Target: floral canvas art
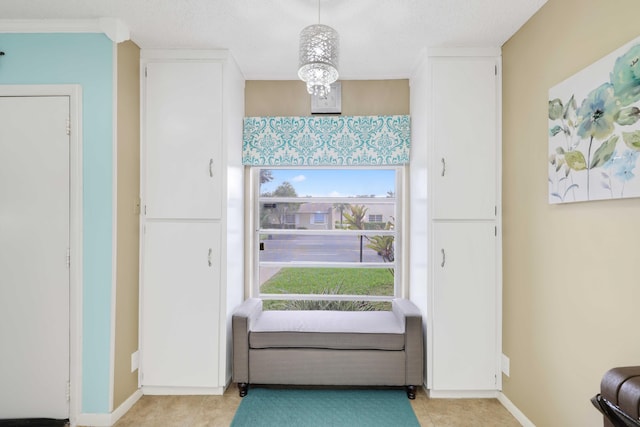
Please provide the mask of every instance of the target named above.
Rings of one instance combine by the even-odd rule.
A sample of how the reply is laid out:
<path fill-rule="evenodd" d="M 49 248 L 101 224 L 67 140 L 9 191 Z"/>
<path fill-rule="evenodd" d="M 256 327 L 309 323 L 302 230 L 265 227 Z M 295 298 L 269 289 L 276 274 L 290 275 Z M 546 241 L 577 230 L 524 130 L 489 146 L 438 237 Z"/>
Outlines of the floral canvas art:
<path fill-rule="evenodd" d="M 640 37 L 615 51 L 549 90 L 549 150 L 548 167 L 549 203 L 560 203 L 633 197 L 640 197 L 640 136 Z"/>

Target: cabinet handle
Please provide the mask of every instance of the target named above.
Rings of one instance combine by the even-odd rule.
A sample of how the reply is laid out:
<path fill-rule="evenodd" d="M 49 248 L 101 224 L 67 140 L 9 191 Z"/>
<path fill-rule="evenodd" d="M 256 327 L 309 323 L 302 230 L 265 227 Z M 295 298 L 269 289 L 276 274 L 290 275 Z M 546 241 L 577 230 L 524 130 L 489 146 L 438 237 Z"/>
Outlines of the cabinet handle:
<path fill-rule="evenodd" d="M 442 169 L 441 176 L 445 177 L 446 165 L 445 158 L 441 158 L 442 165 Z"/>
<path fill-rule="evenodd" d="M 208 266 L 211 267 L 212 267 L 212 252 L 213 254 L 212 248 L 209 248 L 208 251 Z"/>
<path fill-rule="evenodd" d="M 213 159 L 210 159 L 209 164 L 209 173 L 210 177 L 213 177 Z"/>
<path fill-rule="evenodd" d="M 441 267 L 444 267 L 445 265 L 446 256 L 445 255 L 445 250 L 443 249 L 441 249 L 441 253 L 442 257 Z"/>

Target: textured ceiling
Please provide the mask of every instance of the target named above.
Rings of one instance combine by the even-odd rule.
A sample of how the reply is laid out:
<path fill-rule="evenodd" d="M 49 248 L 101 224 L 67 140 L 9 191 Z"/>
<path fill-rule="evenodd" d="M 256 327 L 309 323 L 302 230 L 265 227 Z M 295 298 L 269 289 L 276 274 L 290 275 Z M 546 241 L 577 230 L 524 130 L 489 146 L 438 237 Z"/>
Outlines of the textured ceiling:
<path fill-rule="evenodd" d="M 132 40 L 142 48 L 180 48 L 203 49 L 223 48 L 231 51 L 247 79 L 296 79 L 298 36 L 303 27 L 318 22 L 318 0 L 0 0 L 0 20 L 119 18 L 129 28 Z M 513 35 L 547 0 L 321 0 L 321 23 L 334 27 L 341 34 L 340 79 L 355 79 L 407 78 L 411 75 L 425 49 L 431 47 L 499 47 Z"/>

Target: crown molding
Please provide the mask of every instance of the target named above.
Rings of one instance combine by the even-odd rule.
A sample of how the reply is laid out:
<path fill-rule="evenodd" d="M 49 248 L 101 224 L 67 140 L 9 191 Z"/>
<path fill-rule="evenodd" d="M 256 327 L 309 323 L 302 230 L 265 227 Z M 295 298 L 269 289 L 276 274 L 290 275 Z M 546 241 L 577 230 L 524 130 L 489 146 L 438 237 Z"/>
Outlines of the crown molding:
<path fill-rule="evenodd" d="M 130 35 L 128 27 L 120 20 L 113 18 L 99 18 L 101 19 L 81 20 L 53 20 L 49 19 L 45 20 L 24 20 L 0 19 L 0 33 L 103 33 L 113 41 L 117 43 L 130 39 Z"/>

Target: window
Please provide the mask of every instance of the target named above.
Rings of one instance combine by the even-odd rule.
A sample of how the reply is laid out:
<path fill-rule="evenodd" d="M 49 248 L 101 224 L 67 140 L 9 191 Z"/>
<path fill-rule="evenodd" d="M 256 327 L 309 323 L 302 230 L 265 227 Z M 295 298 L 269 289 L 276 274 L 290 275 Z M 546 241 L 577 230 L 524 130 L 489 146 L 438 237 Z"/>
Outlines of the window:
<path fill-rule="evenodd" d="M 253 294 L 265 300 L 265 307 L 283 309 L 304 307 L 306 303 L 315 301 L 319 307 L 328 301 L 339 301 L 364 309 L 375 308 L 399 295 L 400 224 L 397 219 L 401 217 L 398 192 L 402 171 L 401 167 L 378 168 L 308 168 L 302 169 L 280 168 L 253 168 L 254 195 L 253 219 L 254 225 L 254 263 L 257 267 L 254 275 Z"/>
<path fill-rule="evenodd" d="M 370 214 L 369 217 L 369 222 L 376 223 L 378 223 L 383 222 L 382 218 L 382 214 Z"/>
<path fill-rule="evenodd" d="M 316 224 L 325 224 L 325 214 L 323 213 L 316 213 L 314 214 L 313 215 L 313 223 Z"/>

